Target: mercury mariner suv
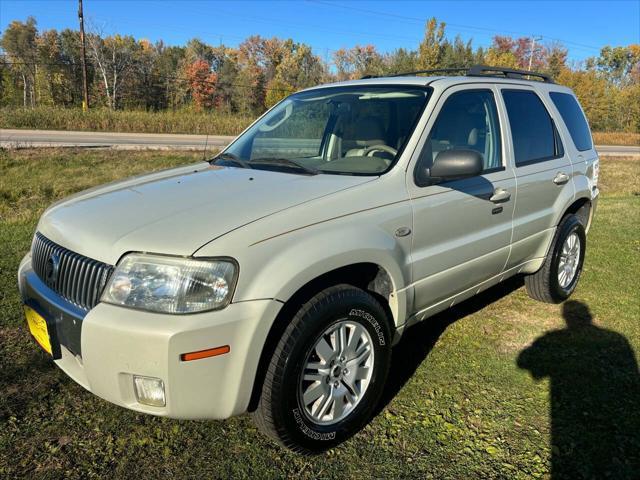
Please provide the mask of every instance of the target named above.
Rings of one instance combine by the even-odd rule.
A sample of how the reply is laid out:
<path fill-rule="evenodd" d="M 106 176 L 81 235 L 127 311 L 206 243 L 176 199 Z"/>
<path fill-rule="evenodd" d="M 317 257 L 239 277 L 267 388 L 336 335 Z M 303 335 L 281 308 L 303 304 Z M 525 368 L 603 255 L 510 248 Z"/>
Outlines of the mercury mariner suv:
<path fill-rule="evenodd" d="M 293 94 L 268 111 L 212 160 L 130 179 L 85 191 L 51 206 L 40 218 L 31 249 L 19 266 L 19 285 L 31 334 L 61 369 L 87 390 L 117 405 L 148 414 L 185 419 L 223 419 L 249 411 L 263 431 L 285 446 L 302 453 L 322 452 L 357 433 L 375 415 L 387 377 L 393 347 L 411 326 L 514 275 L 523 274 L 529 295 L 543 302 L 562 302 L 575 290 L 584 261 L 586 237 L 596 206 L 599 161 L 586 119 L 573 92 L 541 74 L 478 65 L 455 77 L 431 71 L 321 85 Z"/>

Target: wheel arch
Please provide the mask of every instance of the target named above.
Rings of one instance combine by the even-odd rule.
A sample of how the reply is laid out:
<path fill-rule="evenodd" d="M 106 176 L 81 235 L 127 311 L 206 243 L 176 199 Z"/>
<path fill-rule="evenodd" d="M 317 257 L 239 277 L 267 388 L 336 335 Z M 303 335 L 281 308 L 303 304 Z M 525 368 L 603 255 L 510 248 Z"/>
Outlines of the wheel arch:
<path fill-rule="evenodd" d="M 586 197 L 580 197 L 573 202 L 564 212 L 557 222 L 558 223 L 568 214 L 572 214 L 577 217 L 584 227 L 587 233 L 591 224 L 593 211 L 591 199 Z"/>
<path fill-rule="evenodd" d="M 265 375 L 272 355 L 280 339 L 291 319 L 304 303 L 321 291 L 332 286 L 342 284 L 348 284 L 362 289 L 373 295 L 381 304 L 387 313 L 391 330 L 395 330 L 398 320 L 397 315 L 397 304 L 394 300 L 393 279 L 387 270 L 379 264 L 372 262 L 358 262 L 333 269 L 312 279 L 302 286 L 287 299 L 273 322 L 269 331 L 261 352 L 249 402 L 248 411 L 254 411 L 258 404 Z"/>

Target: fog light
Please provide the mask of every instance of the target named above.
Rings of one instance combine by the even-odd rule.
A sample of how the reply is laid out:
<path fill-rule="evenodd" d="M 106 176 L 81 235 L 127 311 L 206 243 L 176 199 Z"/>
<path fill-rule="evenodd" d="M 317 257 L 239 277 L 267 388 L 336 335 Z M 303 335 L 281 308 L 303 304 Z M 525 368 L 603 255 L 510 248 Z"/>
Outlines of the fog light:
<path fill-rule="evenodd" d="M 151 406 L 162 407 L 166 405 L 165 397 L 164 384 L 162 380 L 158 378 L 133 375 L 134 388 L 137 400 L 139 403 Z"/>

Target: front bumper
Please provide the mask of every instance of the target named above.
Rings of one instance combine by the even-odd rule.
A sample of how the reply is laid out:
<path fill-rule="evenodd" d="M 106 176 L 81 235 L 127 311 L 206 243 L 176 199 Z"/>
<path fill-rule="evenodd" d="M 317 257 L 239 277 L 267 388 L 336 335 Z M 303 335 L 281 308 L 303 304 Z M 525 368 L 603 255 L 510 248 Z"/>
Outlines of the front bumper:
<path fill-rule="evenodd" d="M 21 262 L 18 276 L 20 291 L 24 302 L 31 305 L 49 321 L 55 318 L 62 357 L 53 361 L 75 381 L 91 392 L 112 403 L 137 411 L 174 418 L 203 419 L 222 419 L 247 411 L 259 359 L 269 330 L 281 306 L 280 302 L 273 300 L 259 300 L 233 303 L 223 310 L 189 315 L 170 315 L 146 312 L 100 303 L 86 314 L 62 299 L 39 280 L 31 268 L 31 258 L 28 254 Z M 133 374 L 163 379 L 165 387 L 166 407 L 153 407 L 138 403 L 134 392 Z M 180 354 L 208 349 L 229 344 L 230 352 L 224 355 L 190 361 L 181 361 Z"/>

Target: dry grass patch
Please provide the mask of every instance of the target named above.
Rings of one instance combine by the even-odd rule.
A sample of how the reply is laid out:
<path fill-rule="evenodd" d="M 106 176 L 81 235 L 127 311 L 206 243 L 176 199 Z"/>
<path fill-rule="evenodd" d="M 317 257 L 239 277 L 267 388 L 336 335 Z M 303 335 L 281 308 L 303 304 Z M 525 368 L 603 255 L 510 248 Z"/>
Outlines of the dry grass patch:
<path fill-rule="evenodd" d="M 612 194 L 619 195 L 640 195 L 640 157 L 634 156 L 623 157 L 613 156 L 603 156 L 600 163 L 601 173 L 599 181 L 599 187 L 602 193 L 606 195 Z"/>
<path fill-rule="evenodd" d="M 85 113 L 79 109 L 70 109 L 42 106 L 31 109 L 5 107 L 0 110 L 0 128 L 13 128 L 59 130 L 116 132 L 204 134 L 217 135 L 238 135 L 255 117 L 245 115 L 216 112 L 200 112 L 188 109 L 173 111 L 152 112 L 119 110 L 115 111 L 105 108 L 94 108 Z"/>
<path fill-rule="evenodd" d="M 636 146 L 640 145 L 640 133 L 628 132 L 593 132 L 593 139 L 596 145 L 617 145 Z"/>

